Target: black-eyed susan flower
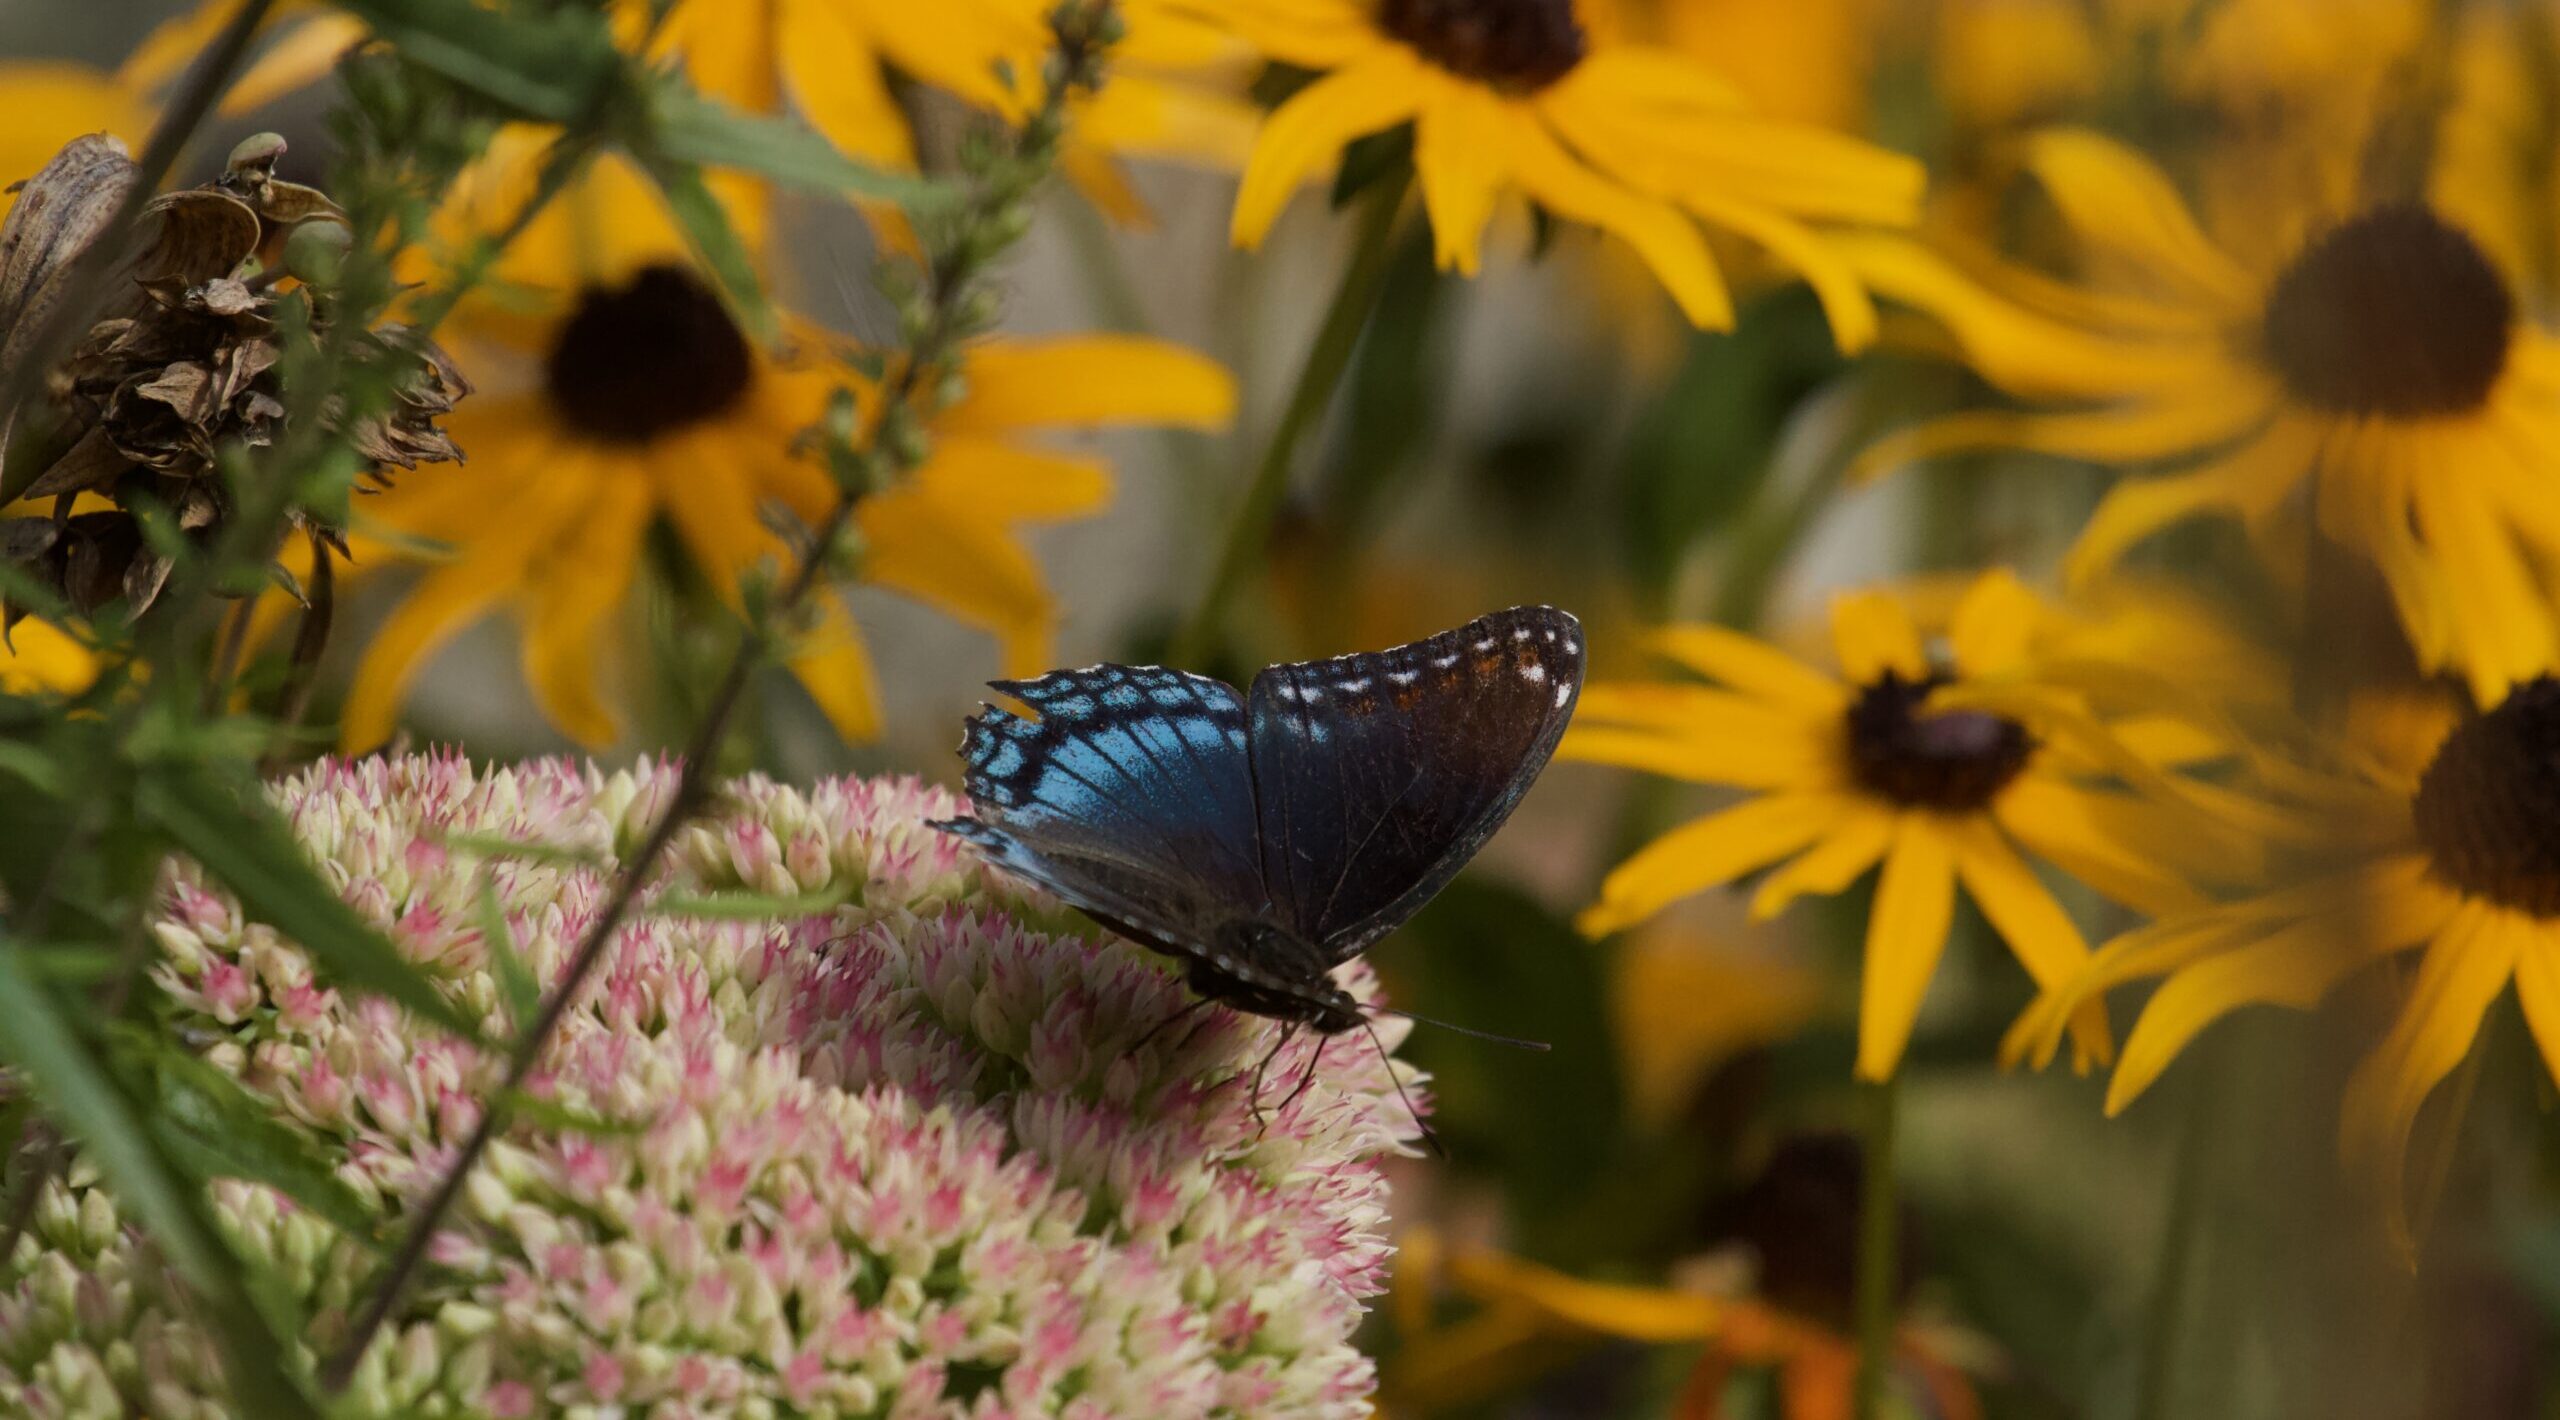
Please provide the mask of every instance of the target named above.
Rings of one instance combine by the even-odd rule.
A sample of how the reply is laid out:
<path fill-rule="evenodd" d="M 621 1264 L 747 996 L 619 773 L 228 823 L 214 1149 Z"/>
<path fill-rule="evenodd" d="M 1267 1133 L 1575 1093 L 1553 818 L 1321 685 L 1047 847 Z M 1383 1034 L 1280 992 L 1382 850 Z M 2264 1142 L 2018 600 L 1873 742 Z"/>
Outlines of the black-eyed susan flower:
<path fill-rule="evenodd" d="M 1746 636 L 1711 625 L 1675 626 L 1656 635 L 1654 649 L 1711 681 L 1591 684 L 1560 754 L 1743 791 L 1743 800 L 1660 837 L 1611 872 L 1577 925 L 1596 937 L 1643 921 L 1676 900 L 1770 868 L 1751 900 L 1752 915 L 1766 920 L 1804 894 L 1838 894 L 1874 869 L 1879 876 L 1865 941 L 1856 1072 L 1872 1080 L 1894 1074 L 1947 939 L 1959 884 L 2034 978 L 2049 988 L 2073 980 L 2089 955 L 2081 932 L 2029 862 L 2039 858 L 2114 900 L 2151 912 L 2201 904 L 2192 880 L 2231 873 L 2230 846 L 2192 832 L 2181 790 L 2147 768 L 2213 752 L 2183 728 L 2152 744 L 2136 744 L 2139 722 L 2100 715 L 2082 691 L 2039 673 L 2039 602 L 2016 578 L 1996 572 L 1979 580 L 1955 609 L 1935 652 L 1904 603 L 1883 592 L 1842 593 L 1830 605 L 1835 669 L 1821 670 Z M 2084 1008 L 2070 1020 L 2077 1058 L 2103 1062 L 2112 1049 L 2103 1013 Z M 2140 791 L 2107 782 L 2112 775 L 2143 783 Z"/>
<path fill-rule="evenodd" d="M 1689 318 L 1706 327 L 1730 324 L 1731 300 L 1697 223 L 1735 232 L 1806 276 L 1823 299 L 1841 344 L 1854 349 L 1872 336 L 1875 316 L 1859 283 L 1813 223 L 1908 224 L 1924 180 L 1916 163 L 1850 138 L 1755 114 L 1734 88 L 1692 59 L 1668 48 L 1613 42 L 1586 30 L 1572 0 L 1173 0 L 1193 12 L 1222 20 L 1266 57 L 1320 73 L 1265 120 L 1232 215 L 1237 243 L 1257 245 L 1294 192 L 1357 137 L 1412 123 L 1416 171 L 1443 268 L 1475 273 L 1485 230 L 1503 200 L 1516 194 L 1565 219 L 1607 231 L 1634 247 Z"/>
<path fill-rule="evenodd" d="M 1387 1365 L 1383 1393 L 1395 1414 L 1453 1412 L 1529 1383 L 1577 1349 L 1609 1341 L 1697 1348 L 1698 1358 L 1669 1413 L 1678 1420 L 1714 1420 L 1727 1414 L 1727 1391 L 1738 1379 L 1765 1378 L 1773 1393 L 1772 1420 L 1851 1420 L 1861 1359 L 1852 1318 L 1862 1160 L 1856 1141 L 1837 1135 L 1800 1135 L 1782 1141 L 1752 1181 L 1708 1208 L 1714 1248 L 1676 1266 L 1658 1286 L 1589 1280 L 1489 1248 L 1448 1246 L 1426 1228 L 1405 1231 L 1389 1309 L 1399 1320 L 1400 1344 Z M 1913 1303 L 1911 1249 L 1897 1259 L 1895 1351 L 1888 1391 L 1895 1412 L 1974 1420 L 1982 1405 L 1964 1369 L 1981 1358 L 1984 1345 Z M 1448 1322 L 1437 1319 L 1439 1292 L 1470 1303 L 1472 1309 Z"/>
<path fill-rule="evenodd" d="M 2412 1244 L 2403 1200 L 2407 1150 L 2420 1109 L 2474 1047 L 2487 1012 L 2512 985 L 2548 1069 L 2560 1081 L 2560 834 L 2560 679 L 2545 677 L 2518 686 L 2494 709 L 2457 716 L 2442 699 L 2381 698 L 2358 708 L 2341 765 L 2286 775 L 2286 787 L 2317 818 L 2292 869 L 2244 898 L 2169 915 L 2105 944 L 2076 979 L 2038 999 L 2014 1026 L 2005 1047 L 2012 1058 L 2049 1059 L 2063 1019 L 2119 984 L 2160 979 L 2128 1039 L 2105 1098 L 2109 1114 L 2128 1108 L 2211 1024 L 2253 1005 L 2312 1009 L 2349 978 L 2379 969 L 2398 977 L 2400 1006 L 2389 1028 L 2351 1077 L 2341 1115 L 2342 1153 L 2377 1179 L 2398 1242 Z"/>
<path fill-rule="evenodd" d="M 438 646 L 465 626 L 503 607 L 517 612 L 524 673 L 547 717 L 583 743 L 611 742 L 618 728 L 598 680 L 600 652 L 639 573 L 652 528 L 663 524 L 693 571 L 734 602 L 744 576 L 761 561 L 787 566 L 791 553 L 768 512 L 818 522 L 837 496 L 822 467 L 794 450 L 839 389 L 867 389 L 841 342 L 801 326 L 781 353 L 758 348 L 694 267 L 652 186 L 626 162 L 600 158 L 511 248 L 498 273 L 517 304 L 468 307 L 460 328 L 481 339 L 490 390 L 451 431 L 470 459 L 452 478 L 399 489 L 361 504 L 359 563 L 367 569 L 444 549 L 364 648 L 344 713 L 345 742 L 370 747 L 391 733 L 404 692 Z M 1131 336 L 990 339 L 968 349 L 961 372 L 967 394 L 933 420 L 931 456 L 901 484 L 865 498 L 857 515 L 864 581 L 917 598 L 995 636 L 1013 674 L 1046 667 L 1057 605 L 1022 538 L 1027 527 L 1090 515 L 1109 499 L 1110 473 L 1097 459 L 1037 447 L 1039 430 L 1121 422 L 1216 426 L 1230 414 L 1233 384 L 1215 363 L 1173 346 Z M 858 630 L 838 600 L 821 596 L 819 620 L 791 667 L 843 734 L 867 738 L 878 724 L 872 675 Z M 470 176 L 449 212 L 460 229 L 531 177 L 529 161 Z M 514 134 L 498 156 L 526 157 L 537 149 Z"/>
<path fill-rule="evenodd" d="M 1915 245 L 1871 239 L 1859 263 L 1878 290 L 1925 310 L 1946 328 L 1970 365 L 2023 407 L 1958 413 L 1907 430 L 1869 452 L 1870 469 L 1958 452 L 2022 450 L 2093 462 L 2127 472 L 2094 513 L 2069 562 L 2083 581 L 2159 530 L 2202 515 L 2234 516 L 2251 529 L 2272 567 L 2300 572 L 2306 508 L 2323 536 L 2378 568 L 2422 668 L 2460 671 L 2484 699 L 2560 661 L 2551 589 L 2560 549 L 2560 339 L 2527 317 L 2514 287 L 2468 232 L 2433 207 L 2404 201 L 2370 206 L 2304 226 L 2290 258 L 2274 269 L 2253 269 L 2213 242 L 2161 171 L 2133 151 L 2089 132 L 2051 131 L 2032 141 L 2028 163 L 2086 253 L 2090 280 L 2078 287 L 2009 267 L 1978 281 Z"/>

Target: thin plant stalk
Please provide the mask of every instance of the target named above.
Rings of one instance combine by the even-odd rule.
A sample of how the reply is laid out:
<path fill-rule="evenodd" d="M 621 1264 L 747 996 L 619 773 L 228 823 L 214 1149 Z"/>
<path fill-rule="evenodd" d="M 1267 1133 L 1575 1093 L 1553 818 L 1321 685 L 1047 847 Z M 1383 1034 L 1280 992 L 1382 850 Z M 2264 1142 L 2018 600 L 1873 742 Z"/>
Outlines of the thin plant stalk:
<path fill-rule="evenodd" d="M 2202 1244 L 2203 1204 L 2213 1157 L 2218 1112 L 2209 1098 L 2196 1100 L 2182 1124 L 2169 1203 L 2158 1246 L 2159 1261 L 2148 1299 L 2141 1360 L 2134 1396 L 2134 1420 L 2169 1420 L 2181 1355 L 2181 1339 L 2191 1281 Z"/>
<path fill-rule="evenodd" d="M 1393 233 L 1412 177 L 1408 169 L 1399 168 L 1395 175 L 1378 180 L 1367 197 L 1349 261 L 1243 499 L 1234 514 L 1203 597 L 1173 641 L 1170 659 L 1185 666 L 1199 664 L 1214 650 L 1232 603 L 1264 551 L 1287 489 L 1298 445 L 1328 410 L 1378 298 L 1394 252 Z"/>
<path fill-rule="evenodd" d="M 844 545 L 868 485 L 840 479 L 838 497 L 765 615 L 750 620 L 709 701 L 709 709 L 684 748 L 677 784 L 664 813 L 617 873 L 605 903 L 576 946 L 555 986 L 509 1050 L 501 1082 L 437 1187 L 407 1225 L 400 1246 L 348 1333 L 320 1370 L 322 1385 L 333 1393 L 344 1389 L 374 1338 L 414 1281 L 434 1237 L 496 1135 L 510 1122 L 514 1099 L 601 961 L 674 839 L 711 799 L 719 755 L 752 676 L 778 651 L 782 628 L 836 566 L 829 552 Z M 976 271 L 1001 243 L 984 239 L 1019 193 L 979 193 L 953 251 L 932 257 L 922 325 L 883 391 L 866 433 L 873 452 L 903 467 L 923 452 L 896 437 L 897 426 L 938 397 L 946 357 L 973 318 Z M 1025 133 L 1040 133 L 1052 153 L 1067 101 L 1091 83 L 1092 31 L 1079 68 L 1084 84 L 1052 83 L 1041 110 L 1025 122 Z M 1111 16 L 1108 0 L 1062 13 L 1057 21 L 1062 52 L 1069 43 L 1070 13 L 1098 32 Z"/>
<path fill-rule="evenodd" d="M 1899 1198 L 1895 1160 L 1901 1085 L 1899 1073 L 1880 1083 L 1861 1085 L 1863 1164 L 1855 1293 L 1858 1357 L 1854 1412 L 1855 1420 L 1882 1420 L 1894 1366 L 1897 1292 L 1900 1279 Z"/>

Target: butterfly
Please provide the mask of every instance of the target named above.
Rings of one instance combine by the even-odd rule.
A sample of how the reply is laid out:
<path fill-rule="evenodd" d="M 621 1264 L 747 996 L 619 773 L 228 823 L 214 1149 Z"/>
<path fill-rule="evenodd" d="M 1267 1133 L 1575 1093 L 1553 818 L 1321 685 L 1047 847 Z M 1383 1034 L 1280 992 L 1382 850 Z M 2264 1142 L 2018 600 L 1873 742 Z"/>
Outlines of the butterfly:
<path fill-rule="evenodd" d="M 1155 666 L 1100 665 L 992 685 L 1038 712 L 1033 720 L 990 705 L 969 720 L 961 750 L 974 816 L 935 822 L 1014 874 L 1044 886 L 1113 932 L 1185 962 L 1199 998 L 1330 1035 L 1362 1026 L 1367 1018 L 1330 973 L 1387 936 L 1439 892 L 1506 820 L 1550 758 L 1575 708 L 1585 660 L 1578 620 L 1553 606 L 1511 608 L 1394 649 L 1264 668 L 1244 695 L 1218 680 Z"/>

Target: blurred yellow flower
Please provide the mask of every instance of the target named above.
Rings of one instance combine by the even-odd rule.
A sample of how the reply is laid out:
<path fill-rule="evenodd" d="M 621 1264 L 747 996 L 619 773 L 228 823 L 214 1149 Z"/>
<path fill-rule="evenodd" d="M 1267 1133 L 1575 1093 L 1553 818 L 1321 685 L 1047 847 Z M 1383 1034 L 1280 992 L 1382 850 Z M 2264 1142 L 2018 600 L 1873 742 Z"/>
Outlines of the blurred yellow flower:
<path fill-rule="evenodd" d="M 820 520 L 836 495 L 823 469 L 794 448 L 837 390 L 869 387 L 834 338 L 800 326 L 782 354 L 757 349 L 690 263 L 661 198 L 633 165 L 601 157 L 529 230 L 501 268 L 523 308 L 472 308 L 459 333 L 480 338 L 488 385 L 450 430 L 471 459 L 466 467 L 411 481 L 360 506 L 358 557 L 368 570 L 441 543 L 452 555 L 423 575 L 364 649 L 345 711 L 344 738 L 352 748 L 378 744 L 392 732 L 403 693 L 446 638 L 502 605 L 518 612 L 524 673 L 547 717 L 588 744 L 612 741 L 618 726 L 597 684 L 598 653 L 634 580 L 653 524 L 665 524 L 686 561 L 735 605 L 742 577 L 760 562 L 788 563 L 789 548 L 765 515 L 775 506 L 808 523 Z M 1037 448 L 1039 430 L 1119 423 L 1221 424 L 1233 410 L 1232 382 L 1214 362 L 1173 346 L 1134 337 L 991 338 L 969 349 L 961 373 L 967 393 L 931 423 L 932 454 L 904 483 L 865 499 L 858 515 L 864 581 L 912 596 L 998 637 L 1008 674 L 1046 668 L 1056 603 L 1021 537 L 1024 527 L 1089 515 L 1109 500 L 1109 470 L 1099 460 Z M 844 735 L 861 739 L 877 730 L 876 688 L 860 635 L 841 603 L 829 595 L 791 667 Z M 474 174 L 449 210 L 464 214 L 531 178 L 531 135 L 515 134 L 495 152 L 512 170 Z"/>
<path fill-rule="evenodd" d="M 2158 978 L 2111 1080 L 2105 1106 L 2111 1115 L 2131 1105 L 2201 1031 L 2252 1004 L 2312 1009 L 2349 977 L 2380 967 L 2403 979 L 2397 1018 L 2349 1082 L 2342 1118 L 2342 1153 L 2379 1179 L 2388 1219 L 2403 1249 L 2413 1246 L 2404 1201 L 2408 1146 L 2421 1106 L 2473 1048 L 2485 1015 L 2512 982 L 2546 1066 L 2560 1082 L 2560 845 L 2548 828 L 2560 807 L 2560 681 L 2545 677 L 2519 686 L 2493 710 L 2455 717 L 2443 701 L 2390 696 L 2360 707 L 2341 766 L 2288 774 L 2291 789 L 2325 832 L 2276 883 L 2235 901 L 2171 914 L 2106 944 L 2077 978 L 2039 998 L 2012 1028 L 2004 1053 L 2040 1062 L 2051 1057 L 2065 1019 L 2122 983 Z"/>
<path fill-rule="evenodd" d="M 894 170 L 914 170 L 917 155 L 909 114 L 893 88 L 900 79 L 917 81 L 1009 118 L 1028 111 L 1029 89 L 1049 46 L 1045 0 L 941 0 L 928 10 L 887 0 L 677 0 L 649 35 L 652 6 L 626 0 L 614 11 L 629 44 L 648 40 L 653 55 L 676 57 L 701 91 L 751 112 L 794 111 L 845 153 Z M 1246 79 L 1235 43 L 1200 23 L 1166 13 L 1152 0 L 1122 0 L 1126 36 L 1114 49 L 1111 82 L 1076 106 L 1060 162 L 1072 179 L 1107 212 L 1126 220 L 1141 219 L 1145 210 L 1114 162 L 1115 157 L 1160 158 L 1230 169 L 1240 167 L 1250 146 L 1256 115 L 1241 95 Z M 304 0 L 283 0 L 269 24 L 271 39 L 224 97 L 225 112 L 244 112 L 314 82 L 370 32 L 359 18 Z M 121 70 L 127 83 L 148 88 L 169 82 L 238 9 L 239 0 L 212 0 L 165 23 L 136 48 Z"/>
<path fill-rule="evenodd" d="M 1870 87 L 1889 27 L 1886 0 L 1807 0 L 1776 5 L 1764 0 L 1585 0 L 1582 16 L 1596 41 L 1655 43 L 1686 54 L 1719 72 L 1763 114 L 1855 133 L 1866 128 Z"/>
<path fill-rule="evenodd" d="M 1800 1135 L 1782 1141 L 1757 1177 L 1709 1211 L 1721 1235 L 1718 1250 L 1684 1262 L 1664 1286 L 1590 1281 L 1489 1248 L 1448 1246 L 1426 1227 L 1403 1233 L 1390 1306 L 1402 1334 L 1385 1370 L 1382 1395 L 1397 1415 L 1463 1410 L 1517 1389 L 1582 1347 L 1605 1340 L 1700 1348 L 1698 1360 L 1669 1413 L 1677 1420 L 1714 1420 L 1725 1414 L 1725 1390 L 1739 1374 L 1767 1374 L 1775 1381 L 1775 1420 L 1851 1420 L 1860 1358 L 1852 1322 L 1860 1156 L 1855 1142 L 1837 1135 Z M 1894 1403 L 1942 1420 L 1976 1420 L 1982 1406 L 1962 1367 L 1981 1345 L 1951 1328 L 1907 1314 L 1897 1329 Z M 1434 1323 L 1435 1295 L 1444 1291 L 1475 1305 L 1471 1312 L 1448 1323 Z"/>
<path fill-rule="evenodd" d="M 1820 975 L 1803 963 L 1765 951 L 1747 951 L 1707 933 L 1661 919 L 1635 934 L 1622 948 L 1610 978 L 1613 1014 L 1630 1104 L 1636 1116 L 1657 1125 L 1668 1122 L 1714 1068 L 1744 1052 L 1791 1036 L 1815 1015 L 1824 1001 Z"/>
<path fill-rule="evenodd" d="M 1266 57 L 1320 73 L 1265 120 L 1234 209 L 1231 231 L 1239 245 L 1257 246 L 1299 185 L 1356 138 L 1412 122 L 1415 165 L 1442 267 L 1474 275 L 1485 229 L 1502 199 L 1516 192 L 1561 217 L 1612 233 L 1634 247 L 1693 323 L 1729 326 L 1733 303 L 1696 221 L 1740 234 L 1807 278 L 1822 299 L 1843 348 L 1860 348 L 1873 336 L 1875 314 L 1859 282 L 1812 223 L 1909 224 L 1925 180 L 1917 163 L 1851 138 L 1755 114 L 1734 87 L 1686 56 L 1657 46 L 1613 43 L 1586 33 L 1571 0 L 1221 0 L 1169 0 L 1201 16 L 1221 19 Z"/>
<path fill-rule="evenodd" d="M 1944 455 L 2007 449 L 2085 460 L 2132 473 L 2102 501 L 2070 557 L 2070 575 L 2083 582 L 2163 527 L 2212 513 L 2241 518 L 2277 571 L 2299 574 L 2306 503 L 2321 535 L 2371 561 L 2384 578 L 2421 667 L 2461 671 L 2485 700 L 2560 660 L 2552 593 L 2560 562 L 2560 486 L 2547 475 L 2560 459 L 2560 340 L 2524 316 L 2516 290 L 2466 232 L 2426 205 L 2389 203 L 2335 216 L 2275 271 L 2251 270 L 2207 238 L 2166 177 L 2139 154 L 2092 133 L 2055 130 L 2033 140 L 2029 164 L 2089 257 L 2089 282 L 2077 287 L 1996 263 L 1978 280 L 1952 261 L 1897 238 L 1861 238 L 1856 259 L 1876 290 L 1934 316 L 1975 371 L 2028 407 L 1956 413 L 1886 439 L 1863 458 L 1867 472 Z"/>
<path fill-rule="evenodd" d="M 0 186 L 11 190 L 0 194 L 0 216 L 17 201 L 13 185 L 37 173 L 70 140 L 91 133 L 106 132 L 139 149 L 152 124 L 152 109 L 129 87 L 96 70 L 68 62 L 26 61 L 0 63 L 0 122 Z"/>
<path fill-rule="evenodd" d="M 2035 596 L 2006 572 L 1978 580 L 1945 626 L 1945 656 L 1934 658 L 1905 605 L 1880 591 L 1840 594 L 1830 608 L 1837 672 L 1823 672 L 1743 635 L 1707 624 L 1666 628 L 1654 640 L 1660 653 L 1719 683 L 1600 683 L 1588 687 L 1560 755 L 1747 791 L 1743 801 L 1668 833 L 1614 869 L 1577 925 L 1595 937 L 1641 922 L 1674 901 L 1777 864 L 1752 897 L 1751 915 L 1765 921 L 1803 894 L 1836 894 L 1882 864 L 1866 938 L 1856 1072 L 1871 1080 L 1894 1074 L 1947 939 L 1959 882 L 2031 975 L 2049 990 L 2073 979 L 2089 955 L 2080 931 L 2020 851 L 2021 847 L 2113 899 L 2152 912 L 2202 902 L 2190 880 L 2232 873 L 2235 845 L 2196 831 L 2194 809 L 2153 765 L 2214 751 L 2189 728 L 2100 716 L 2080 691 L 2041 678 L 2034 643 L 2042 616 Z M 2071 1021 L 2076 1059 L 2105 1062 L 2112 1048 L 2103 1011 L 2084 1008 Z M 2104 785 L 2110 774 L 2143 786 L 2130 791 Z"/>
<path fill-rule="evenodd" d="M 89 687 L 96 674 L 96 661 L 90 650 L 70 634 L 49 623 L 28 616 L 9 629 L 0 643 L 0 693 L 27 695 L 48 693 L 75 694 Z"/>

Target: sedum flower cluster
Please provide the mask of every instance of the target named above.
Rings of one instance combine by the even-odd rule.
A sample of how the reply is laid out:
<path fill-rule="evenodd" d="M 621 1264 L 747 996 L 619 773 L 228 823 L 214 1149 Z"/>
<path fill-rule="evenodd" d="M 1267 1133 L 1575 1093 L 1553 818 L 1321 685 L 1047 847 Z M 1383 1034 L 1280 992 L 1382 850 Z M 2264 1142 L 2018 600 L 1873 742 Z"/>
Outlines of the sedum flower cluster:
<path fill-rule="evenodd" d="M 905 780 L 842 780 L 802 792 L 753 779 L 731 784 L 721 811 L 690 829 L 542 1061 L 527 1108 L 480 1168 L 411 1296 L 366 1357 L 349 1394 L 353 1413 L 518 1416 L 1329 1416 L 1367 1413 L 1373 1367 L 1349 1342 L 1385 1263 L 1383 1156 L 1405 1149 L 1418 1129 L 1365 1033 L 1274 1048 L 1276 1026 L 1213 1008 L 1165 1025 L 1189 999 L 1167 963 L 1090 930 L 923 825 L 963 807 L 952 795 Z M 301 838 L 346 896 L 503 1037 L 524 979 L 551 980 L 604 900 L 614 862 L 664 809 L 676 780 L 665 764 L 610 774 L 561 760 L 490 770 L 437 755 L 322 763 L 275 790 Z M 312 1141 L 388 1231 L 430 1189 L 487 1100 L 499 1060 L 413 1025 L 397 1008 L 319 986 L 301 952 L 179 867 L 156 928 L 181 1033 Z M 167 1271 L 83 1164 L 53 1183 L 0 1278 L 0 1410 L 43 1417 L 224 1415 L 216 1360 Z M 232 1180 L 215 1200 L 239 1247 L 277 1265 L 324 1349 L 367 1294 L 379 1263 L 366 1245 L 266 1185 Z"/>

